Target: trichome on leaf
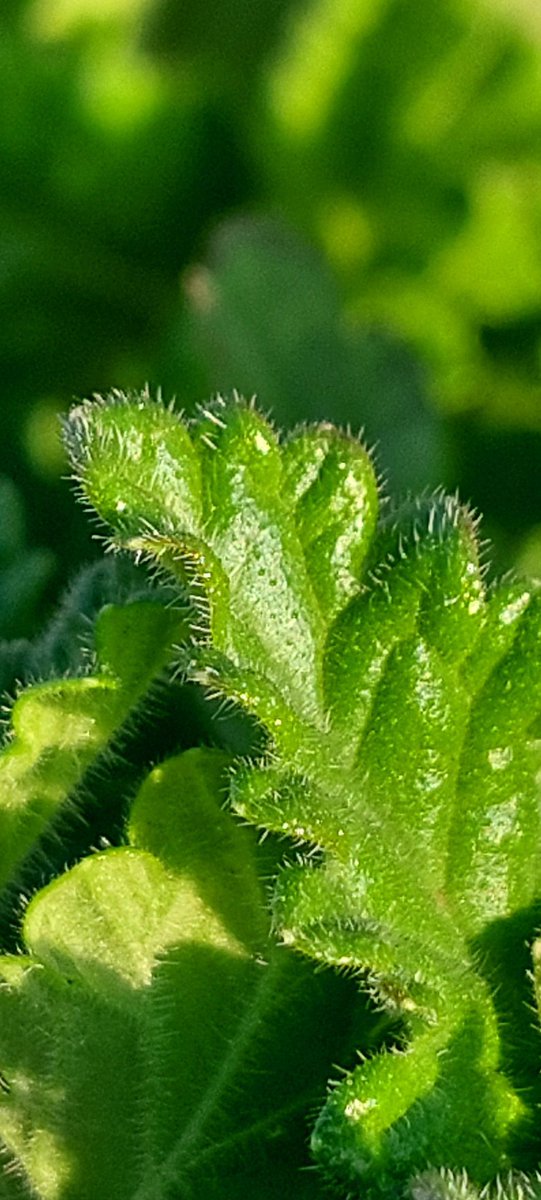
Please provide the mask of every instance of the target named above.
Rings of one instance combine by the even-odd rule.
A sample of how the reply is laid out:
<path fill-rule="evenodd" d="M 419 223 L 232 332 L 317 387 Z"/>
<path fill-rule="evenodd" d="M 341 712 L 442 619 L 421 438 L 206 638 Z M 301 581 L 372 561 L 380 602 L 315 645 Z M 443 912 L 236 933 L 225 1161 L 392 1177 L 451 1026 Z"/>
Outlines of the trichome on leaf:
<path fill-rule="evenodd" d="M 63 1059 L 78 1020 L 70 994 L 95 1015 L 132 1011 L 134 1044 L 154 1045 L 149 1099 L 127 1082 L 137 1096 L 121 1131 L 128 1160 L 134 1127 L 142 1134 L 133 1179 L 118 1196 L 190 1196 L 201 1161 L 220 1159 L 220 1135 L 228 1154 L 235 1140 L 258 1138 L 243 1121 L 235 1132 L 228 1085 L 251 1096 L 254 1049 L 278 1020 L 295 1022 L 316 985 L 312 974 L 280 1006 L 272 964 L 303 961 L 291 951 L 355 978 L 398 1030 L 392 1048 L 360 1040 L 361 1061 L 333 1082 L 310 1139 L 315 1160 L 334 1194 L 410 1200 L 487 1196 L 505 1200 L 538 1195 L 541 1032 L 532 977 L 534 939 L 540 927 L 541 585 L 509 579 L 487 587 L 480 565 L 474 520 L 456 499 L 441 494 L 378 512 L 378 489 L 369 456 L 357 440 L 325 424 L 296 431 L 282 440 L 251 404 L 216 400 L 191 423 L 145 394 L 82 403 L 70 414 L 66 440 L 82 497 L 108 528 L 111 544 L 159 566 L 189 597 L 189 635 L 175 652 L 185 677 L 246 710 L 264 730 L 264 751 L 228 766 L 227 789 L 232 810 L 248 824 L 292 840 L 271 887 L 273 934 L 267 928 L 254 846 L 241 869 L 242 834 L 229 813 L 205 825 L 210 809 L 182 781 L 184 759 L 160 766 L 130 815 L 131 842 L 141 804 L 149 815 L 141 843 L 90 857 L 33 899 L 24 924 L 28 958 L 4 960 L 7 1022 L 0 1041 L 0 1069 L 11 1090 L 0 1098 L 0 1133 L 28 1181 L 44 1200 L 102 1196 L 107 1174 L 87 1188 L 85 1147 L 61 1114 L 59 1096 L 76 1061 Z M 195 1143 L 182 1107 L 195 1085 L 193 1056 L 161 1052 L 191 1029 L 200 989 L 222 991 L 225 1026 L 241 994 L 250 1034 L 245 1048 L 242 1013 L 227 1048 L 214 1052 L 215 1017 L 202 1018 L 197 1044 L 208 1069 L 197 1082 Z M 29 1100 L 10 1057 L 34 1003 L 39 1007 L 48 1049 L 28 1068 L 34 1083 Z M 116 918 L 112 880 L 124 872 L 141 871 L 144 881 L 123 885 L 127 911 Z M 63 1029 L 51 1030 L 51 988 L 67 996 Z M 77 1102 L 83 1115 L 93 1054 L 80 1067 Z M 234 1196 L 235 1167 L 209 1195 Z M 307 1066 L 314 1051 L 306 1019 L 301 1058 Z M 126 655 L 138 658 L 137 622 L 126 640 Z M 160 800 L 160 771 L 169 780 L 166 801 Z M 139 1050 L 126 1052 L 136 1076 Z M 228 872 L 234 881 L 224 917 Z M 157 850 L 150 830 L 164 828 Z M 273 1108 L 260 1117 L 268 1134 Z"/>

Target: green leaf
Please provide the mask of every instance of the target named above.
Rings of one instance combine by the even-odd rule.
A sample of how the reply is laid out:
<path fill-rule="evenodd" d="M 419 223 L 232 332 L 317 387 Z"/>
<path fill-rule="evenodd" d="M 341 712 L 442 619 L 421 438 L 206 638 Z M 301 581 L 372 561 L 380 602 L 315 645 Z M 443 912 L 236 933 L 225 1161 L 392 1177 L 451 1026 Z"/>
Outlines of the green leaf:
<path fill-rule="evenodd" d="M 473 1184 L 464 1172 L 458 1176 L 449 1171 L 442 1170 L 441 1172 L 429 1171 L 411 1182 L 404 1200 L 538 1200 L 541 1195 L 541 1176 L 529 1177 L 521 1173 L 512 1172 L 497 1181 L 493 1187 L 480 1189 Z"/>
<path fill-rule="evenodd" d="M 304 1195 L 302 1175 L 297 1176 L 299 1118 L 321 1084 L 321 1071 L 337 1035 L 318 1031 L 324 1002 L 329 1016 L 338 1014 L 332 992 L 316 983 L 305 1002 L 306 969 L 299 960 L 271 942 L 252 835 L 220 807 L 227 781 L 228 758 L 216 750 L 196 749 L 160 764 L 144 782 L 131 809 L 129 845 L 87 858 L 32 899 L 24 922 L 25 956 L 0 959 L 0 1067 L 3 1083 L 0 1099 L 0 1135 L 15 1166 L 39 1200 L 140 1200 L 201 1195 L 231 1199 L 245 1195 L 277 1199 L 287 1193 Z M 312 1054 L 303 1060 L 298 1050 L 305 1035 L 313 1039 Z M 283 1155 L 293 1155 L 284 1179 Z M 320 1194 L 316 1183 L 307 1195 Z"/>
<path fill-rule="evenodd" d="M 303 523 L 309 540 L 316 515 L 326 510 L 328 483 L 322 484 L 322 462 L 329 477 L 337 470 L 343 485 L 325 540 L 322 558 L 334 555 L 340 570 L 340 594 L 348 594 L 357 586 L 351 569 L 358 566 L 375 520 L 376 501 L 374 476 L 366 452 L 352 439 L 339 439 L 335 448 L 331 435 L 323 429 L 314 463 L 304 463 L 296 514 L 291 511 L 276 435 L 255 409 L 242 405 L 225 407 L 222 401 L 202 413 L 191 440 L 179 417 L 150 400 L 114 395 L 109 403 L 81 406 L 72 413 L 67 436 L 73 464 L 85 495 L 103 519 L 117 528 L 122 544 L 149 554 L 191 578 L 195 601 L 200 597 L 201 619 L 209 625 L 214 648 L 244 672 L 255 707 L 273 708 L 277 683 L 296 719 L 323 720 L 320 668 L 324 630 L 323 614 L 309 576 L 318 572 L 314 546 L 311 570 L 304 560 L 296 522 Z M 174 491 L 177 476 L 184 479 L 179 495 Z M 333 597 L 323 596 L 323 608 L 335 602 Z M 292 442 L 290 462 L 297 448 Z M 298 438 L 302 452 L 302 430 Z"/>
<path fill-rule="evenodd" d="M 185 631 L 184 617 L 177 610 L 164 608 L 158 601 L 142 600 L 131 604 L 107 606 L 101 610 L 95 625 L 95 671 L 78 678 L 59 678 L 32 686 L 20 694 L 11 711 L 10 740 L 0 756 L 0 888 L 12 883 L 23 862 L 33 850 L 42 834 L 69 803 L 86 770 L 103 753 L 130 713 L 171 657 L 173 644 Z"/>
<path fill-rule="evenodd" d="M 440 494 L 384 513 L 376 529 L 376 490 L 370 463 L 358 442 L 323 425 L 300 430 L 282 441 L 251 405 L 219 401 L 177 435 L 173 414 L 144 395 L 76 409 L 68 436 L 82 492 L 113 527 L 116 543 L 152 557 L 190 583 L 202 615 L 185 669 L 257 716 L 267 730 L 267 750 L 259 763 L 238 765 L 232 780 L 232 803 L 242 818 L 306 844 L 308 854 L 282 870 L 274 892 L 274 921 L 285 942 L 323 963 L 356 973 L 385 1007 L 401 1017 L 405 1031 L 399 1049 L 365 1061 L 334 1087 L 315 1127 L 312 1145 L 318 1161 L 338 1187 L 365 1188 L 370 1197 L 392 1200 L 410 1177 L 430 1166 L 465 1170 L 478 1186 L 513 1168 L 531 1170 L 537 1161 L 536 1120 L 541 1093 L 538 1044 L 525 1058 L 523 1028 L 532 1000 L 526 968 L 516 976 L 520 947 L 536 933 L 541 886 L 539 784 L 541 746 L 536 731 L 541 709 L 541 594 L 539 586 L 506 581 L 487 590 L 480 565 L 475 523 L 458 501 Z M 171 446 L 179 456 L 170 474 L 172 486 L 185 458 L 190 500 L 176 502 L 156 465 Z M 122 471 L 134 481 L 131 505 L 116 521 L 111 481 Z M 167 517 L 149 529 L 151 505 L 160 506 Z M 122 418 L 116 438 L 106 436 L 120 403 Z M 517 994 L 511 1003 L 504 983 L 517 976 Z M 199 524 L 193 518 L 195 494 L 202 497 Z M 141 446 L 130 469 L 129 445 Z M 147 441 L 136 431 L 154 430 Z"/>

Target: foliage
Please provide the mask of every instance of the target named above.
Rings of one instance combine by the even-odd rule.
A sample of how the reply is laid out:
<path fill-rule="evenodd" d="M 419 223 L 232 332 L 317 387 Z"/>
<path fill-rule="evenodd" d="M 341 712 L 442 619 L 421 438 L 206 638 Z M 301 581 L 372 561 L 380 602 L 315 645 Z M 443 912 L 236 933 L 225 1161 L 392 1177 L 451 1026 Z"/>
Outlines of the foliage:
<path fill-rule="evenodd" d="M 102 609 L 96 622 L 95 639 L 97 672 L 77 678 L 44 682 L 22 692 L 14 704 L 11 715 L 12 743 L 4 750 L 0 768 L 0 789 L 5 797 L 0 828 L 2 846 L 0 870 L 0 887 L 6 886 L 91 764 L 100 755 L 167 659 L 172 640 L 183 629 L 178 614 L 150 601 L 142 601 L 123 606 L 110 606 Z M 132 642 L 137 642 L 137 657 L 133 655 Z"/>
<path fill-rule="evenodd" d="M 538 1193 L 541 1029 L 534 1015 L 540 996 L 539 742 L 541 589 L 512 578 L 486 585 L 472 514 L 442 492 L 395 508 L 380 499 L 370 458 L 359 441 L 326 423 L 300 427 L 282 440 L 252 404 L 217 400 L 189 423 L 147 394 L 115 394 L 74 408 L 65 433 L 80 493 L 110 531 L 113 546 L 154 564 L 168 582 L 102 610 L 95 619 L 96 666 L 84 677 L 30 687 L 12 710 L 17 737 L 0 758 L 0 812 L 10 828 L 1 848 L 8 886 L 30 854 L 27 881 L 48 820 L 62 840 L 58 815 L 90 786 L 102 787 L 91 765 L 174 655 L 176 672 L 253 719 L 249 755 L 201 746 L 143 765 L 137 788 L 128 788 L 124 834 L 116 846 L 89 853 L 31 898 L 22 925 L 25 953 L 2 958 L 0 1133 L 14 1169 L 2 1182 L 7 1200 L 34 1192 L 45 1200 L 90 1200 L 109 1193 L 128 1198 L 359 1195 L 381 1200 L 523 1200 Z M 307 1119 L 318 1174 L 300 1172 Z M 102 766 L 123 782 L 118 753 Z M 259 845 L 245 822 L 269 835 Z"/>
<path fill-rule="evenodd" d="M 320 417 L 364 426 L 369 444 L 381 443 L 381 467 L 398 490 L 445 482 L 484 510 L 500 559 L 508 565 L 520 554 L 519 538 L 541 524 L 537 464 L 539 459 L 540 227 L 539 217 L 540 27 L 536 0 L 353 0 L 200 1 L 196 9 L 173 0 L 113 0 L 108 4 L 77 0 L 4 0 L 0 17 L 0 237 L 2 325 L 0 333 L 3 421 L 0 467 L 26 494 L 31 544 L 50 547 L 72 572 L 91 553 L 88 538 L 63 486 L 55 414 L 77 395 L 102 391 L 112 378 L 138 388 L 144 380 L 161 380 L 185 407 L 216 389 L 256 391 L 282 424 Z M 219 298 L 215 313 L 193 310 L 211 294 L 203 285 L 208 270 Z M 185 326 L 195 319 L 195 345 Z"/>
<path fill-rule="evenodd" d="M 351 309 L 365 320 L 383 321 L 415 343 L 429 367 L 440 403 L 453 407 L 486 406 L 493 414 L 537 424 L 539 377 L 534 361 L 540 333 L 539 180 L 538 140 L 541 116 L 540 27 L 536 4 L 504 5 L 498 0 L 446 0 L 435 6 L 428 0 L 371 0 L 367 3 L 343 1 L 335 5 L 317 1 L 300 10 L 291 21 L 288 37 L 270 71 L 266 91 L 270 122 L 266 160 L 281 198 L 286 197 L 298 220 L 315 232 L 344 279 Z"/>
<path fill-rule="evenodd" d="M 200 748 L 169 759 L 146 777 L 131 807 L 127 831 L 129 844 L 89 856 L 32 900 L 23 923 L 26 955 L 5 956 L 2 962 L 0 1049 L 5 1092 L 1 1108 L 2 1139 L 16 1173 L 4 1176 L 2 1196 L 27 1195 L 24 1179 L 41 1198 L 154 1197 L 203 1195 L 210 1197 L 283 1196 L 285 1192 L 283 1159 L 298 1156 L 299 1119 L 321 1081 L 324 1065 L 342 1039 L 318 1030 L 323 1003 L 333 1011 L 333 995 L 323 981 L 310 980 L 302 964 L 270 942 L 253 840 L 219 806 L 227 759 L 221 751 Z M 310 1034 L 313 1054 L 303 1057 L 294 1050 Z M 319 1195 L 308 1186 L 299 1176 L 298 1195 Z"/>
<path fill-rule="evenodd" d="M 343 317 L 337 286 L 323 258 L 277 220 L 243 218 L 224 223 L 214 234 L 204 261 L 192 267 L 185 277 L 183 308 L 171 334 L 160 377 L 172 392 L 177 379 L 189 377 L 194 363 L 198 365 L 198 389 L 204 395 L 212 394 L 217 381 L 227 394 L 237 387 L 249 396 L 257 379 L 258 392 L 279 423 L 290 423 L 292 398 L 295 406 L 294 415 L 308 421 L 325 419 L 330 412 L 338 424 L 369 427 L 370 438 L 378 443 L 379 463 L 396 492 L 439 485 L 448 468 L 445 440 L 440 423 L 428 406 L 423 371 L 389 331 L 351 327 Z"/>

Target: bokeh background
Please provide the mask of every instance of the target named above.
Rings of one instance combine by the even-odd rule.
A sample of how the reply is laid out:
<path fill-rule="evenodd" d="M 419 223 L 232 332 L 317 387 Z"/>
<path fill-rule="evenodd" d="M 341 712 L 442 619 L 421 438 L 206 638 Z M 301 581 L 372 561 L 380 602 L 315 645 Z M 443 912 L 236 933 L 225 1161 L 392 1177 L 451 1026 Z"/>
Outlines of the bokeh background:
<path fill-rule="evenodd" d="M 541 7 L 537 0 L 1 0 L 0 22 L 0 637 L 23 636 L 36 628 L 76 566 L 98 552 L 83 512 L 73 503 L 59 440 L 57 416 L 78 396 L 150 383 L 189 411 L 212 392 L 238 389 L 258 397 L 281 425 L 322 417 L 363 428 L 391 493 L 447 485 L 483 512 L 497 568 L 541 572 Z"/>

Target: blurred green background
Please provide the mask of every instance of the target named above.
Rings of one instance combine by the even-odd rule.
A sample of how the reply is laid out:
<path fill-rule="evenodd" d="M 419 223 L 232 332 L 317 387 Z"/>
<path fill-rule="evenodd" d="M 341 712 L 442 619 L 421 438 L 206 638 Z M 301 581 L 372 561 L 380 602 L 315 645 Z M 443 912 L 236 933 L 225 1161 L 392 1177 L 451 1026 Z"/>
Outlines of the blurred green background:
<path fill-rule="evenodd" d="M 0 637 L 33 632 L 65 580 L 97 550 L 84 514 L 73 504 L 58 438 L 57 415 L 76 397 L 117 387 L 159 386 L 188 410 L 214 391 L 255 393 L 281 425 L 323 416 L 364 430 L 388 489 L 395 494 L 445 483 L 483 511 L 496 565 L 541 572 L 541 9 L 536 0 L 178 0 L 2 0 L 0 20 L 0 474 Z"/>

